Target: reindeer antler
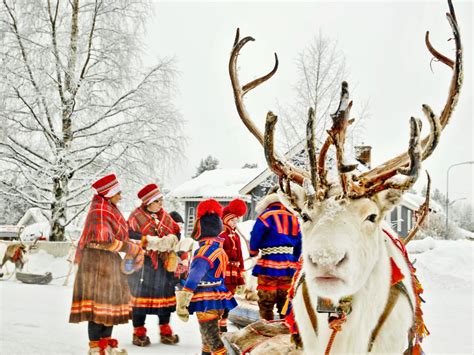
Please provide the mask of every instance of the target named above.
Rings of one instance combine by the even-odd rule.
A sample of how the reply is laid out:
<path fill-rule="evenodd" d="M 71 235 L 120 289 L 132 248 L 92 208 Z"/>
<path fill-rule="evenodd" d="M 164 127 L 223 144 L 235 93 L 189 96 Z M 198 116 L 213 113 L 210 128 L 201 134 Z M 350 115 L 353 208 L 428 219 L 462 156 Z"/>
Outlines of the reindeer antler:
<path fill-rule="evenodd" d="M 267 159 L 267 163 L 274 173 L 283 178 L 288 179 L 302 186 L 304 179 L 309 177 L 307 172 L 297 168 L 275 154 L 273 140 L 275 126 L 278 118 L 272 112 L 268 112 L 266 122 L 266 130 L 265 137 L 252 121 L 245 107 L 243 99 L 244 95 L 272 77 L 276 72 L 278 68 L 278 58 L 275 52 L 275 64 L 273 69 L 267 74 L 254 80 L 243 86 L 240 85 L 237 73 L 237 59 L 241 49 L 250 41 L 255 39 L 249 36 L 240 40 L 240 31 L 237 29 L 233 47 L 229 62 L 229 72 L 232 84 L 235 102 L 240 118 L 249 131 L 253 134 L 265 149 L 265 155 Z"/>
<path fill-rule="evenodd" d="M 427 186 L 426 194 L 424 203 L 420 206 L 419 210 L 421 213 L 417 220 L 416 224 L 415 225 L 409 232 L 407 236 L 403 241 L 404 245 L 407 245 L 414 237 L 418 231 L 419 229 L 423 224 L 427 215 L 429 214 L 429 202 L 430 198 L 431 180 L 430 176 L 428 172 L 426 172 L 428 181 Z"/>
<path fill-rule="evenodd" d="M 311 108 L 308 113 L 307 134 L 307 143 L 310 165 L 310 172 L 296 168 L 277 155 L 274 150 L 274 131 L 277 120 L 277 116 L 270 111 L 267 115 L 264 136 L 253 123 L 245 108 L 242 97 L 248 92 L 272 77 L 276 73 L 278 66 L 278 58 L 275 52 L 275 64 L 273 69 L 267 74 L 241 87 L 237 74 L 237 58 L 244 45 L 250 41 L 255 41 L 252 37 L 239 38 L 239 28 L 237 31 L 229 63 L 229 69 L 237 111 L 244 124 L 264 147 L 268 166 L 281 178 L 287 180 L 287 191 L 289 187 L 288 179 L 307 188 L 310 180 L 315 193 L 311 192 L 319 201 L 327 198 L 330 186 L 327 180 L 326 161 L 327 152 L 332 144 L 336 150 L 337 165 L 342 193 L 342 197 L 347 197 L 355 199 L 372 195 L 387 189 L 407 190 L 416 182 L 421 166 L 421 162 L 431 155 L 438 144 L 442 131 L 449 121 L 457 102 L 463 78 L 462 65 L 462 50 L 460 34 L 452 2 L 448 0 L 449 10 L 447 17 L 453 32 L 456 49 L 456 57 L 454 61 L 441 54 L 433 48 L 429 40 L 429 32 L 426 33 L 425 40 L 428 49 L 433 56 L 453 70 L 447 101 L 439 119 L 428 105 L 423 105 L 422 110 L 430 124 L 430 133 L 422 139 L 420 138 L 421 126 L 421 120 L 410 117 L 410 139 L 407 151 L 369 171 L 358 176 L 352 176 L 349 180 L 347 175 L 357 166 L 344 164 L 344 146 L 347 127 L 354 121 L 349 119 L 349 115 L 352 104 L 349 100 L 348 83 L 342 82 L 341 96 L 338 108 L 332 116 L 333 124 L 317 158 L 314 136 L 314 112 Z M 392 178 L 398 174 L 405 176 L 404 181 L 396 181 Z"/>
<path fill-rule="evenodd" d="M 422 105 L 423 112 L 430 123 L 430 133 L 421 142 L 421 161 L 425 160 L 435 149 L 439 141 L 440 135 L 445 126 L 447 125 L 457 103 L 459 94 L 463 79 L 462 47 L 460 33 L 453 6 L 451 0 L 448 0 L 449 11 L 446 15 L 452 29 L 454 37 L 456 50 L 456 55 L 454 61 L 436 51 L 429 41 L 429 31 L 426 32 L 425 41 L 428 49 L 433 56 L 453 70 L 450 87 L 448 94 L 447 101 L 439 118 L 438 119 L 428 105 Z M 409 150 L 369 171 L 359 176 L 359 196 L 371 195 L 372 194 L 390 187 L 402 189 L 408 189 L 412 184 L 408 182 L 400 185 L 389 183 L 386 181 L 397 174 L 401 169 L 405 169 L 413 164 L 419 164 L 419 162 L 414 162 Z M 411 183 L 417 179 L 410 178 Z"/>

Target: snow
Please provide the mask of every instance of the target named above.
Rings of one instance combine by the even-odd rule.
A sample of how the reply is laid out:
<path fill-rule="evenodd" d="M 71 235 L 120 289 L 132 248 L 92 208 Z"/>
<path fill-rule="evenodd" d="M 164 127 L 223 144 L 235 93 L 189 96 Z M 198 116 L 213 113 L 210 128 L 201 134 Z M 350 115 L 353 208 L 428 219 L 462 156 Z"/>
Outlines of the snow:
<path fill-rule="evenodd" d="M 408 192 L 405 192 L 402 196 L 401 204 L 412 210 L 417 210 L 425 201 L 425 197 Z M 442 212 L 443 208 L 437 202 L 432 199 L 430 199 L 429 204 L 430 209 L 433 211 L 438 212 Z"/>
<path fill-rule="evenodd" d="M 206 171 L 197 177 L 184 183 L 176 188 L 170 193 L 169 197 L 186 199 L 184 198 L 223 198 L 246 197 L 244 196 L 240 196 L 239 191 L 243 187 L 260 173 L 261 173 L 262 169 L 245 169 L 228 168 L 224 169 L 218 169 Z"/>
<path fill-rule="evenodd" d="M 32 221 L 36 223 L 48 223 L 48 219 L 43 213 L 40 208 L 30 208 L 20 220 L 17 224 L 19 226 L 23 225 L 24 226 L 31 224 Z"/>
<path fill-rule="evenodd" d="M 436 244 L 434 239 L 432 237 L 428 237 L 421 240 L 413 240 L 409 242 L 406 246 L 407 251 L 411 254 L 422 253 L 435 248 Z"/>
<path fill-rule="evenodd" d="M 470 231 L 457 226 L 454 226 L 454 232 L 452 236 L 452 239 L 465 239 L 474 240 L 474 232 L 472 232 Z"/>
<path fill-rule="evenodd" d="M 31 256 L 28 267 L 30 272 L 41 273 L 52 270 L 54 279 L 50 285 L 26 285 L 12 279 L 0 282 L 0 331 L 1 337 L 0 344 L 1 354 L 85 354 L 87 350 L 87 323 L 73 324 L 68 323 L 69 309 L 72 297 L 72 277 L 67 287 L 61 286 L 69 266 L 66 257 L 56 258 L 41 250 Z M 473 341 L 473 293 L 474 243 L 468 240 L 445 241 L 429 238 L 419 241 L 412 241 L 408 246 L 410 258 L 414 261 L 418 276 L 425 290 L 423 297 L 426 302 L 423 306 L 425 321 L 431 334 L 423 341 L 423 348 L 427 354 L 472 354 L 474 350 Z M 131 344 L 132 323 L 114 327 L 114 335 L 131 354 L 149 354 L 153 353 L 174 354 L 200 354 L 200 335 L 197 321 L 194 316 L 185 324 L 173 315 L 171 324 L 182 340 L 175 346 L 158 344 L 158 332 L 155 317 L 149 317 L 147 323 L 152 343 L 151 347 L 137 348 Z M 251 229 L 253 221 L 239 223 L 239 230 L 246 236 Z"/>
<path fill-rule="evenodd" d="M 26 226 L 20 236 L 21 240 L 26 241 L 33 241 L 35 238 L 43 236 L 47 238 L 49 238 L 51 227 L 50 223 L 47 221 L 48 222 L 34 223 Z"/>

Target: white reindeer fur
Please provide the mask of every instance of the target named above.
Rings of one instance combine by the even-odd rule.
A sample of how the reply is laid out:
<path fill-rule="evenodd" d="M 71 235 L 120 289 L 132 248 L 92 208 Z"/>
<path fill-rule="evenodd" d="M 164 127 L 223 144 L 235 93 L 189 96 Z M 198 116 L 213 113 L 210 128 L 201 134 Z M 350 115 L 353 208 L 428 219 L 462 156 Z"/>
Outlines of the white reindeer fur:
<path fill-rule="evenodd" d="M 278 194 L 276 193 L 272 193 L 262 198 L 257 204 L 255 208 L 255 210 L 257 214 L 261 214 L 269 205 L 276 202 L 280 202 L 280 198 Z"/>
<path fill-rule="evenodd" d="M 304 194 L 301 188 L 296 188 L 297 202 L 300 208 L 310 216 L 312 220 L 302 224 L 303 244 L 303 269 L 312 305 L 317 316 L 318 336 L 314 332 L 305 307 L 300 286 L 293 301 L 295 316 L 303 343 L 305 354 L 323 354 L 329 341 L 331 331 L 328 325 L 327 314 L 316 312 L 317 297 L 330 298 L 335 304 L 343 296 L 353 295 L 352 311 L 336 336 L 330 354 L 356 353 L 360 354 L 367 353 L 370 336 L 377 324 L 387 302 L 391 278 L 390 256 L 391 256 L 405 277 L 403 281 L 413 305 L 415 305 L 415 297 L 411 282 L 410 272 L 402 253 L 384 233 L 382 227 L 387 230 L 394 236 L 396 235 L 383 220 L 384 214 L 397 204 L 401 194 L 393 191 L 382 192 L 370 199 L 348 200 L 343 203 L 330 199 L 317 204 L 309 211 L 304 205 Z M 378 334 L 371 353 L 400 354 L 408 347 L 407 336 L 414 316 L 406 296 L 400 294 L 394 308 Z M 342 278 L 344 282 L 336 281 L 337 284 L 329 285 L 325 281 L 318 282 L 315 277 L 329 274 Z M 280 199 L 288 208 L 292 208 L 285 195 L 280 193 Z M 365 220 L 372 212 L 378 216 L 375 223 Z M 345 254 L 346 258 L 339 266 L 335 266 Z M 319 266 L 314 266 L 312 261 L 316 261 Z"/>

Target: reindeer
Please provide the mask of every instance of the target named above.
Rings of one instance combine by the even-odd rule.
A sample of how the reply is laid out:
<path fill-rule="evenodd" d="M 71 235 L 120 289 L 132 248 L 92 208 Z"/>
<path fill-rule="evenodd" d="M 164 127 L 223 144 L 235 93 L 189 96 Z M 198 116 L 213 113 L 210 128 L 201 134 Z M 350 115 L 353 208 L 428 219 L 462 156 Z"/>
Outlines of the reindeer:
<path fill-rule="evenodd" d="M 349 117 L 352 104 L 349 100 L 348 84 L 343 81 L 339 106 L 332 116 L 333 123 L 317 155 L 314 139 L 315 112 L 309 108 L 307 127 L 307 147 L 309 158 L 309 172 L 294 166 L 275 153 L 273 143 L 277 117 L 271 111 L 267 114 L 264 136 L 255 125 L 244 105 L 243 96 L 272 77 L 278 69 L 278 58 L 275 52 L 275 65 L 271 72 L 244 85 L 240 85 L 237 73 L 237 58 L 244 45 L 255 40 L 251 37 L 240 38 L 238 29 L 229 61 L 229 70 L 237 111 L 243 123 L 263 146 L 268 165 L 280 179 L 279 199 L 301 217 L 303 240 L 302 269 L 294 287 L 293 310 L 303 347 L 307 353 L 393 353 L 414 352 L 412 346 L 418 347 L 423 335 L 427 332 L 422 321 L 419 295 L 421 291 L 402 243 L 384 220 L 384 215 L 399 203 L 402 194 L 414 184 L 418 177 L 422 162 L 433 153 L 456 105 L 462 82 L 462 51 L 460 34 L 452 2 L 448 0 L 449 11 L 447 18 L 454 34 L 455 60 L 450 59 L 440 53 L 431 45 L 428 31 L 425 37 L 427 48 L 434 57 L 452 69 L 452 76 L 446 104 L 438 118 L 428 105 L 422 105 L 422 111 L 429 121 L 430 132 L 421 140 L 421 120 L 411 117 L 410 122 L 410 137 L 407 151 L 371 170 L 357 176 L 353 173 L 356 166 L 344 163 L 344 146 L 347 127 L 354 121 Z M 337 164 L 337 181 L 330 181 L 327 173 L 326 156 L 331 145 L 335 148 Z"/>
<path fill-rule="evenodd" d="M 18 243 L 13 243 L 8 246 L 3 257 L 3 259 L 0 265 L 0 271 L 8 260 L 15 265 L 15 271 L 21 271 L 23 268 L 27 260 L 27 255 L 30 250 L 37 248 L 37 243 L 40 238 L 35 238 L 33 244 L 29 245 L 24 244 L 22 240 Z"/>

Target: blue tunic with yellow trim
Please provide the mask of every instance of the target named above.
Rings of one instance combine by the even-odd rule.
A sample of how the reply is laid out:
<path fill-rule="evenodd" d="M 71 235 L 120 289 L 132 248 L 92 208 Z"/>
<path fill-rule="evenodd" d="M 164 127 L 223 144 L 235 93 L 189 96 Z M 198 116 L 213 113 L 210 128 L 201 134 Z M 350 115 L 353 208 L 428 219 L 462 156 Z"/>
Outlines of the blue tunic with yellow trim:
<path fill-rule="evenodd" d="M 194 257 L 190 268 L 189 275 L 184 285 L 183 290 L 194 292 L 193 296 L 188 309 L 190 314 L 197 312 L 203 312 L 211 310 L 217 310 L 232 309 L 238 305 L 231 292 L 229 292 L 224 283 L 225 270 L 228 262 L 228 258 L 223 248 L 223 239 L 216 237 L 209 237 L 199 239 L 199 249 L 194 253 Z"/>
<path fill-rule="evenodd" d="M 256 276 L 260 275 L 273 276 L 293 276 L 297 268 L 297 263 L 301 254 L 302 238 L 298 219 L 279 202 L 276 202 L 269 205 L 265 211 L 258 217 L 251 232 L 250 245 L 250 256 L 254 257 L 258 255 L 260 250 L 260 257 L 253 269 L 252 275 Z"/>

